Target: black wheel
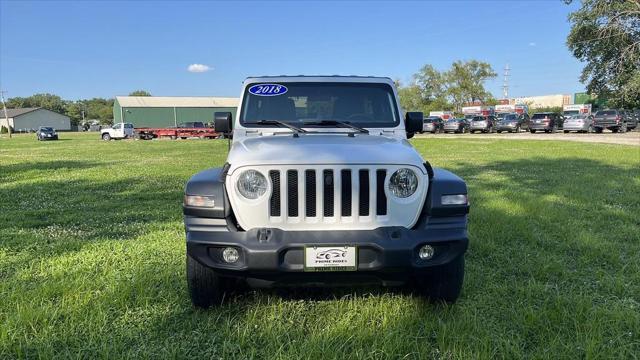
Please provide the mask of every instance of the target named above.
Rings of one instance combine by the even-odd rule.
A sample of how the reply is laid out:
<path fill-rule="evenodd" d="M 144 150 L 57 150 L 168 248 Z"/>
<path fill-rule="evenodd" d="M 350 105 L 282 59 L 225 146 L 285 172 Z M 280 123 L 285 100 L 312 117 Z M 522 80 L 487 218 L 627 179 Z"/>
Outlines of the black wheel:
<path fill-rule="evenodd" d="M 536 133 L 536 130 L 534 129 L 530 129 L 530 133 Z"/>
<path fill-rule="evenodd" d="M 187 268 L 187 280 L 190 297 L 193 305 L 200 308 L 207 308 L 214 305 L 220 305 L 229 291 L 231 282 L 230 279 L 222 277 L 213 270 L 202 265 L 187 254 L 186 266 Z"/>
<path fill-rule="evenodd" d="M 111 137 L 109 133 L 105 133 L 102 135 L 102 139 L 105 141 L 110 141 L 111 139 Z"/>
<path fill-rule="evenodd" d="M 597 127 L 595 129 L 594 127 L 595 133 L 601 133 L 603 132 L 603 128 Z"/>
<path fill-rule="evenodd" d="M 443 301 L 453 303 L 458 299 L 462 289 L 464 274 L 464 255 L 461 255 L 449 263 L 432 269 L 424 275 L 416 279 L 416 287 L 418 291 L 432 301 Z"/>
<path fill-rule="evenodd" d="M 502 130 L 497 130 L 497 133 L 502 133 Z"/>
<path fill-rule="evenodd" d="M 565 130 L 563 131 L 565 134 L 569 133 L 569 130 Z"/>

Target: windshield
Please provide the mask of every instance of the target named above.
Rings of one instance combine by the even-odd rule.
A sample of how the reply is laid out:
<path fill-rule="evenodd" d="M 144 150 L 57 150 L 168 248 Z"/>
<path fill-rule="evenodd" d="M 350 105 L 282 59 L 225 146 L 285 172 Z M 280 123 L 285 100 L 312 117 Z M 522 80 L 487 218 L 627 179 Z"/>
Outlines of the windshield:
<path fill-rule="evenodd" d="M 505 121 L 515 121 L 517 120 L 517 116 L 514 114 L 507 114 L 509 115 L 505 115 L 504 118 Z"/>
<path fill-rule="evenodd" d="M 461 120 L 457 119 L 451 119 L 447 121 L 447 124 L 456 124 Z"/>
<path fill-rule="evenodd" d="M 390 85 L 375 83 L 306 83 L 284 83 L 286 90 L 279 94 L 257 95 L 248 91 L 257 85 L 249 86 L 245 92 L 240 119 L 242 125 L 251 127 L 262 120 L 275 120 L 290 123 L 297 126 L 302 126 L 304 122 L 318 122 L 327 120 L 344 122 L 359 127 L 396 127 L 399 123 L 399 117 L 392 89 Z"/>
<path fill-rule="evenodd" d="M 565 116 L 576 115 L 580 113 L 579 110 L 572 110 L 570 111 L 564 111 L 563 113 Z"/>
<path fill-rule="evenodd" d="M 537 119 L 550 118 L 551 116 L 551 114 L 547 113 L 537 113 L 532 116 L 532 119 Z"/>
<path fill-rule="evenodd" d="M 598 111 L 596 114 L 596 116 L 607 116 L 616 115 L 616 111 L 614 110 L 609 110 L 605 111 Z"/>
<path fill-rule="evenodd" d="M 49 127 L 44 127 L 40 128 L 41 130 L 41 132 L 53 132 L 53 128 Z"/>
<path fill-rule="evenodd" d="M 486 119 L 485 117 L 477 116 L 475 117 L 473 117 L 472 121 L 485 121 Z"/>

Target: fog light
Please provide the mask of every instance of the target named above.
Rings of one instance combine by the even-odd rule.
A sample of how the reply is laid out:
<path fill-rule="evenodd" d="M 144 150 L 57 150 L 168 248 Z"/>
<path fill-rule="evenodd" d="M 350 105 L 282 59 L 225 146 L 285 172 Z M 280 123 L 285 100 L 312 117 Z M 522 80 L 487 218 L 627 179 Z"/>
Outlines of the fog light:
<path fill-rule="evenodd" d="M 223 260 L 228 263 L 234 263 L 239 260 L 239 255 L 238 250 L 232 247 L 225 247 L 223 251 Z"/>
<path fill-rule="evenodd" d="M 421 247 L 419 251 L 419 255 L 420 259 L 424 260 L 428 260 L 432 258 L 434 256 L 435 250 L 431 245 L 425 245 Z"/>

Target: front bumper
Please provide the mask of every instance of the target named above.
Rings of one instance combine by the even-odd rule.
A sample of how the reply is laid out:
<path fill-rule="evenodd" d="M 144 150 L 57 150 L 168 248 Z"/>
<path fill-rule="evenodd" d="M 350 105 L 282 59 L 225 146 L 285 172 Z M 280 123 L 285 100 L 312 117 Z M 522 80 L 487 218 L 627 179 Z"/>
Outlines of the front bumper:
<path fill-rule="evenodd" d="M 245 232 L 236 232 L 218 227 L 219 231 L 210 231 L 202 218 L 185 217 L 185 223 L 189 229 L 189 222 L 198 222 L 187 233 L 187 253 L 198 262 L 228 276 L 245 278 L 251 286 L 262 287 L 308 284 L 319 285 L 329 283 L 333 285 L 342 283 L 347 284 L 376 283 L 386 285 L 399 285 L 407 282 L 413 275 L 428 271 L 430 267 L 447 264 L 465 252 L 468 246 L 466 215 L 443 220 L 429 229 L 410 230 L 402 227 L 383 227 L 372 230 L 352 231 L 285 231 L 274 228 L 253 229 Z M 335 246 L 338 245 L 357 246 L 357 271 L 320 272 L 304 272 L 304 247 L 309 246 Z M 230 246 L 237 248 L 240 254 L 239 260 L 233 264 L 225 263 L 222 257 L 223 248 Z M 418 257 L 418 251 L 425 243 L 435 247 L 435 254 L 430 260 L 423 260 Z"/>
<path fill-rule="evenodd" d="M 552 130 L 552 128 L 550 125 L 546 124 L 531 124 L 529 127 L 529 129 L 536 130 Z"/>
<path fill-rule="evenodd" d="M 563 130 L 568 131 L 584 131 L 588 130 L 589 126 L 584 124 L 564 124 L 563 126 Z"/>
<path fill-rule="evenodd" d="M 514 124 L 500 124 L 497 126 L 497 130 L 502 131 L 512 131 L 516 129 L 518 127 Z"/>
<path fill-rule="evenodd" d="M 485 131 L 489 129 L 489 126 L 485 125 L 478 125 L 476 126 L 472 125 L 471 127 L 470 125 L 470 130 L 475 131 L 480 131 L 478 130 Z"/>

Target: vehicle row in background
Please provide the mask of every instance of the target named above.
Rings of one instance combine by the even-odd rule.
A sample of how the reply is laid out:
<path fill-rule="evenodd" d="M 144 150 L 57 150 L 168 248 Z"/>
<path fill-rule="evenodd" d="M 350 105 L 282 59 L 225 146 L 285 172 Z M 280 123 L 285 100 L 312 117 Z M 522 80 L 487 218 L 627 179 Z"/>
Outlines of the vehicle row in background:
<path fill-rule="evenodd" d="M 101 129 L 101 138 L 106 141 L 114 139 L 120 139 L 135 138 L 143 140 L 150 140 L 156 138 L 168 137 L 174 140 L 178 138 L 185 139 L 192 137 L 211 139 L 217 138 L 220 134 L 217 133 L 214 128 L 207 127 L 201 122 L 189 122 L 183 123 L 176 127 L 160 128 L 150 128 L 146 127 L 138 128 L 134 128 L 134 125 L 130 123 L 118 123 L 108 128 Z"/>
<path fill-rule="evenodd" d="M 527 107 L 523 105 L 487 107 L 478 106 L 463 108 L 464 118 L 455 118 L 451 112 L 431 112 L 429 117 L 425 118 L 421 133 L 473 133 L 477 132 L 488 133 L 501 132 L 517 133 L 523 131 L 553 133 L 560 131 L 567 133 L 572 131 L 584 133 L 601 133 L 606 129 L 616 133 L 624 133 L 637 128 L 640 121 L 640 109 L 632 110 L 623 110 L 611 109 L 601 110 L 592 115 L 590 104 L 566 105 L 562 113 L 556 112 L 539 112 L 529 116 Z M 504 110 L 513 110 L 505 114 Z M 497 108 L 502 112 L 496 112 Z"/>

